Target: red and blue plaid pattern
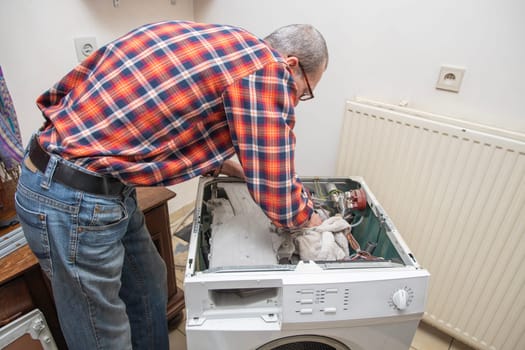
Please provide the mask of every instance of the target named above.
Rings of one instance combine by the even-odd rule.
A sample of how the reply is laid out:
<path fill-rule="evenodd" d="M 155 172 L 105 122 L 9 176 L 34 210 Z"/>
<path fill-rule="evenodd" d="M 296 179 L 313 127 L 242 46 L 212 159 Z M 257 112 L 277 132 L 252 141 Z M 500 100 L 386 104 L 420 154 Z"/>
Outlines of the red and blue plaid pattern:
<path fill-rule="evenodd" d="M 296 227 L 306 223 L 312 212 L 312 207 L 294 170 L 294 103 L 297 91 L 293 79 L 283 58 L 260 39 L 239 28 L 179 21 L 172 21 L 146 25 L 99 49 L 68 74 L 53 87 L 38 98 L 37 103 L 49 123 L 40 136 L 40 141 L 46 149 L 97 173 L 113 175 L 125 183 L 135 185 L 172 185 L 209 172 L 236 152 L 243 167 L 251 195 L 277 226 Z"/>

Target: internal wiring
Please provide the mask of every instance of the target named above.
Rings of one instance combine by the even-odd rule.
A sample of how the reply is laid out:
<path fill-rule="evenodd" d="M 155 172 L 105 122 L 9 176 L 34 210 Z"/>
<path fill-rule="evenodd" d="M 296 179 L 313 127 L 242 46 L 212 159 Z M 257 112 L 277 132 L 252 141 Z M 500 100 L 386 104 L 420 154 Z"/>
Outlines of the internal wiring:
<path fill-rule="evenodd" d="M 360 216 L 357 222 L 355 223 L 350 223 L 350 226 L 353 227 L 351 228 L 356 227 L 362 223 L 364 219 L 364 216 Z"/>
<path fill-rule="evenodd" d="M 314 182 L 314 187 L 315 193 L 318 198 L 322 200 L 326 200 L 328 198 L 327 196 L 323 194 L 322 187 L 320 184 L 319 179 L 315 179 Z"/>

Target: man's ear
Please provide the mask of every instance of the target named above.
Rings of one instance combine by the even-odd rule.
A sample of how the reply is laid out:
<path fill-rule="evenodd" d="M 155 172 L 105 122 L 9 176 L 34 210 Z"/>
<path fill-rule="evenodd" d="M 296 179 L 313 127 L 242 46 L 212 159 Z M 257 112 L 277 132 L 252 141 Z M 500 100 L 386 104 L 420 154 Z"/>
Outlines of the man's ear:
<path fill-rule="evenodd" d="M 297 57 L 295 56 L 288 56 L 286 59 L 287 64 L 291 67 L 295 67 L 297 66 L 299 61 Z"/>

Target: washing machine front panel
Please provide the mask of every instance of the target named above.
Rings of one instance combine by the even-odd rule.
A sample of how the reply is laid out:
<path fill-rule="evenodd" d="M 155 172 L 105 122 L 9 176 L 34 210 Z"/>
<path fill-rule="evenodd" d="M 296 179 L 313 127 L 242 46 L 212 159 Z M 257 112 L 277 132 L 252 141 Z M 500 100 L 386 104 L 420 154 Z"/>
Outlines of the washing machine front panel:
<path fill-rule="evenodd" d="M 228 350 L 232 349 L 245 350 L 260 350 L 311 349 L 323 349 L 338 350 L 342 349 L 359 350 L 408 350 L 419 322 L 417 319 L 407 320 L 387 321 L 381 322 L 377 319 L 375 324 L 360 324 L 342 322 L 325 328 L 297 329 L 280 329 L 277 324 L 269 326 L 261 319 L 249 319 L 231 320 L 213 320 L 200 327 L 186 328 L 187 346 L 188 350 Z M 301 347 L 305 342 L 309 342 L 309 347 Z"/>
<path fill-rule="evenodd" d="M 186 308 L 189 322 L 195 324 L 214 318 L 223 318 L 229 315 L 255 315 L 269 319 L 275 318 L 287 325 L 354 320 L 359 321 L 370 319 L 415 315 L 420 318 L 424 311 L 428 278 L 428 272 L 424 270 L 411 270 L 407 268 L 384 270 L 335 270 L 314 272 L 310 266 L 307 271 L 300 271 L 300 264 L 295 271 L 236 273 L 206 273 L 198 274 L 185 281 L 185 294 L 192 297 L 186 297 Z"/>
<path fill-rule="evenodd" d="M 424 310 L 425 292 L 428 274 L 425 270 L 411 271 L 397 270 L 387 271 L 324 271 L 320 273 L 299 271 L 275 273 L 255 272 L 248 274 L 200 274 L 186 282 L 185 293 L 191 297 L 187 299 L 187 314 L 186 335 L 189 349 L 207 349 L 206 344 L 221 344 L 215 349 L 257 349 L 271 341 L 290 336 L 305 335 L 325 336 L 340 342 L 350 349 L 408 349 Z M 407 295 L 401 309 L 394 301 L 394 294 L 400 290 L 405 290 Z"/>

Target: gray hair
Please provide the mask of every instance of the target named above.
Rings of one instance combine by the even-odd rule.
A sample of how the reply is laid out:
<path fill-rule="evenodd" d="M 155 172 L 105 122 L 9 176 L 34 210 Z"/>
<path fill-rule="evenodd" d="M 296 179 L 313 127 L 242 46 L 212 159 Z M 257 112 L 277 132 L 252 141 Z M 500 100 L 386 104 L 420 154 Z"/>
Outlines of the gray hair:
<path fill-rule="evenodd" d="M 284 57 L 291 56 L 296 56 L 307 73 L 315 73 L 321 68 L 326 69 L 328 62 L 328 50 L 325 40 L 320 32 L 311 25 L 307 24 L 293 24 L 279 28 L 263 39 L 268 43 Z"/>

